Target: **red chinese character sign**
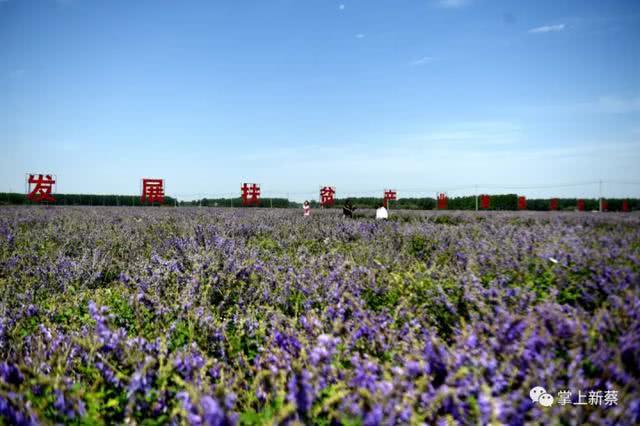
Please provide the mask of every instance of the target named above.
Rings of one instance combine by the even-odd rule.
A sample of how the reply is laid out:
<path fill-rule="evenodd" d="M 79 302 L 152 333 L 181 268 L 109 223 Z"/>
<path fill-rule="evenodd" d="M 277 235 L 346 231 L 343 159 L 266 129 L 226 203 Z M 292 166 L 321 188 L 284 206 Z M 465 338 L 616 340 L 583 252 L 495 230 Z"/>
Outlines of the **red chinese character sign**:
<path fill-rule="evenodd" d="M 397 198 L 397 192 L 394 190 L 387 189 L 383 191 L 385 192 L 384 193 L 383 203 L 386 208 L 390 207 L 388 202 L 391 200 L 396 200 Z"/>
<path fill-rule="evenodd" d="M 49 174 L 45 175 L 41 174 L 29 174 L 27 178 L 27 197 L 30 201 L 39 203 L 42 202 L 55 202 L 55 199 L 52 194 L 54 186 L 56 182 L 55 178 Z"/>
<path fill-rule="evenodd" d="M 622 205 L 622 211 L 625 212 L 629 212 L 630 210 L 628 200 L 623 200 Z"/>
<path fill-rule="evenodd" d="M 162 204 L 164 203 L 164 179 L 154 179 L 142 178 L 142 186 L 141 203 L 147 203 L 152 204 L 155 202 Z"/>
<path fill-rule="evenodd" d="M 260 189 L 260 185 L 254 183 L 248 184 L 250 183 L 243 183 L 241 190 L 241 194 L 242 202 L 243 206 L 251 205 L 252 204 L 259 205 Z"/>
<path fill-rule="evenodd" d="M 602 211 L 604 212 L 608 211 L 608 202 L 606 200 L 602 199 L 601 203 L 602 207 Z"/>
<path fill-rule="evenodd" d="M 439 193 L 437 199 L 437 207 L 439 210 L 443 210 L 447 209 L 448 202 L 448 198 L 446 194 L 444 193 Z"/>
<path fill-rule="evenodd" d="M 552 198 L 551 200 L 550 198 L 549 210 L 557 210 L 558 208 L 558 199 L 556 198 Z"/>
<path fill-rule="evenodd" d="M 480 198 L 480 208 L 483 209 L 489 209 L 490 207 L 490 196 L 488 195 L 481 195 Z"/>
<path fill-rule="evenodd" d="M 334 201 L 335 189 L 334 187 L 327 186 L 320 188 L 320 201 L 322 206 L 325 207 L 329 207 L 334 205 Z"/>
<path fill-rule="evenodd" d="M 526 197 L 524 196 L 519 196 L 518 199 L 518 210 L 526 210 Z"/>
<path fill-rule="evenodd" d="M 577 200 L 577 210 L 580 211 L 584 211 L 585 209 L 585 201 L 581 199 Z"/>

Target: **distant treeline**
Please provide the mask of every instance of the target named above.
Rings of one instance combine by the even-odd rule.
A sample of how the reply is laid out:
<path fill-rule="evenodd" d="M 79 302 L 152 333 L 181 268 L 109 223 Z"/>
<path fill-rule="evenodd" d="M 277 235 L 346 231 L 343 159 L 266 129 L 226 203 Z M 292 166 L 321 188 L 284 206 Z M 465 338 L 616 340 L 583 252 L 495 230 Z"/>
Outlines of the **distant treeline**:
<path fill-rule="evenodd" d="M 397 200 L 390 201 L 390 209 L 436 210 L 437 202 L 435 198 L 423 197 L 425 198 L 401 198 Z M 490 195 L 489 210 L 518 210 L 518 194 L 502 194 L 500 195 Z M 471 196 L 448 198 L 447 210 L 476 210 L 476 196 Z M 640 199 L 633 199 L 605 199 L 608 211 L 621 211 L 623 202 L 627 200 L 629 209 L 640 210 Z M 376 208 L 383 202 L 383 198 L 367 197 L 348 198 L 356 208 Z M 550 210 L 550 199 L 531 199 L 526 201 L 526 210 L 546 211 Z M 557 210 L 577 210 L 577 198 L 557 198 Z M 598 210 L 599 203 L 597 199 L 582 199 L 585 204 L 585 211 Z M 347 199 L 335 199 L 334 208 L 341 208 Z M 319 201 L 314 200 L 309 202 L 312 208 L 320 208 Z M 480 201 L 478 197 L 478 207 L 480 207 Z"/>
<path fill-rule="evenodd" d="M 204 198 L 200 200 L 188 201 L 180 201 L 179 206 L 191 206 L 214 207 L 243 207 L 241 197 L 236 198 L 222 198 L 212 199 Z M 267 208 L 271 207 L 276 208 L 281 208 L 298 207 L 302 204 L 291 202 L 285 198 L 259 198 L 259 205 L 251 205 L 245 207 L 254 207 Z"/>
<path fill-rule="evenodd" d="M 54 194 L 56 201 L 53 205 L 124 206 L 138 206 L 143 205 L 140 200 L 140 196 L 126 195 L 58 194 Z M 243 207 L 241 198 L 230 198 L 204 199 L 191 201 L 178 201 L 174 198 L 167 196 L 164 201 L 166 206 L 238 207 Z M 390 209 L 427 210 L 436 209 L 437 203 L 435 198 L 424 197 L 420 198 L 401 198 L 390 202 Z M 502 194 L 490 196 L 489 210 L 518 210 L 518 194 Z M 258 206 L 249 206 L 249 208 L 299 208 L 303 204 L 296 202 L 290 201 L 285 198 L 260 198 Z M 447 210 L 476 210 L 476 196 L 471 196 L 448 198 Z M 607 211 L 621 211 L 623 203 L 626 200 L 630 210 L 640 210 L 640 199 L 634 198 L 629 199 L 606 199 Z M 365 209 L 376 208 L 383 203 L 383 198 L 369 197 L 354 197 L 349 199 L 356 208 Z M 0 204 L 33 204 L 24 194 L 16 193 L 0 193 Z M 544 211 L 550 210 L 550 199 L 526 199 L 527 210 Z M 557 198 L 557 209 L 568 211 L 577 209 L 577 198 Z M 586 211 L 598 210 L 599 203 L 597 199 L 583 199 Z M 333 208 L 340 208 L 346 203 L 346 199 L 335 199 Z M 318 200 L 309 200 L 311 208 L 321 208 Z"/>
<path fill-rule="evenodd" d="M 77 205 L 100 206 L 139 206 L 144 204 L 140 201 L 140 196 L 128 195 L 108 195 L 86 194 L 53 194 L 56 201 L 53 203 L 46 203 L 53 205 Z M 27 199 L 26 194 L 16 193 L 0 193 L 0 204 L 36 204 Z M 174 206 L 176 203 L 176 199 L 171 197 L 166 196 L 164 205 Z"/>

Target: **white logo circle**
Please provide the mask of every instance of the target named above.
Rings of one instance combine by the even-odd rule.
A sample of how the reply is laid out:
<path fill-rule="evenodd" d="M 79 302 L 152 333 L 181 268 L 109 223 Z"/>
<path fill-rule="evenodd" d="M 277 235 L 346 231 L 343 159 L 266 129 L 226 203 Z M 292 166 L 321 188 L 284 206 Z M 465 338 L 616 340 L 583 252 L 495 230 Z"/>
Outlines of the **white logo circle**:
<path fill-rule="evenodd" d="M 545 394 L 546 394 L 546 390 L 542 387 L 540 386 L 536 386 L 530 390 L 530 397 L 533 402 L 538 402 L 540 397 Z"/>
<path fill-rule="evenodd" d="M 546 393 L 540 396 L 538 401 L 541 405 L 545 407 L 549 407 L 553 404 L 554 400 L 554 398 L 549 394 Z"/>

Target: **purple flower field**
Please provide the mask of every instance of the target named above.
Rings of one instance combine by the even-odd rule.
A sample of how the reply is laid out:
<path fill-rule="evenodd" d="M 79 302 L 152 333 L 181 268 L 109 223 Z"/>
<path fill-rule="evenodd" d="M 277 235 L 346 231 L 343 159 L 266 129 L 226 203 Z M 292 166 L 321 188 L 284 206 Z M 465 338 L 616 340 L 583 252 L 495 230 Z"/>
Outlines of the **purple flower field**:
<path fill-rule="evenodd" d="M 315 211 L 307 219 L 297 210 L 177 208 L 0 207 L 0 424 L 132 424 L 257 425 L 552 424 L 634 425 L 640 422 L 640 216 L 633 214 L 494 212 L 393 212 L 389 222 L 376 222 L 369 216 L 346 221 L 337 210 Z M 528 393 L 540 385 L 555 399 L 549 408 L 533 402 Z"/>

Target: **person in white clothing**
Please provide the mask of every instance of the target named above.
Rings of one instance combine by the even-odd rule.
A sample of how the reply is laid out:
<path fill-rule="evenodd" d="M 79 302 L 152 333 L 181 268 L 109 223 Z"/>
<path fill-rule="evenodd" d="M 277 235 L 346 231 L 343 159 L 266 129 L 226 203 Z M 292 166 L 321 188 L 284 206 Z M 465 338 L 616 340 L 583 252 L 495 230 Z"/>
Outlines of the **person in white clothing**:
<path fill-rule="evenodd" d="M 376 211 L 376 219 L 388 219 L 388 212 L 384 205 L 385 204 L 381 204 Z"/>
<path fill-rule="evenodd" d="M 310 205 L 308 201 L 305 201 L 303 205 L 304 218 L 310 216 Z"/>

